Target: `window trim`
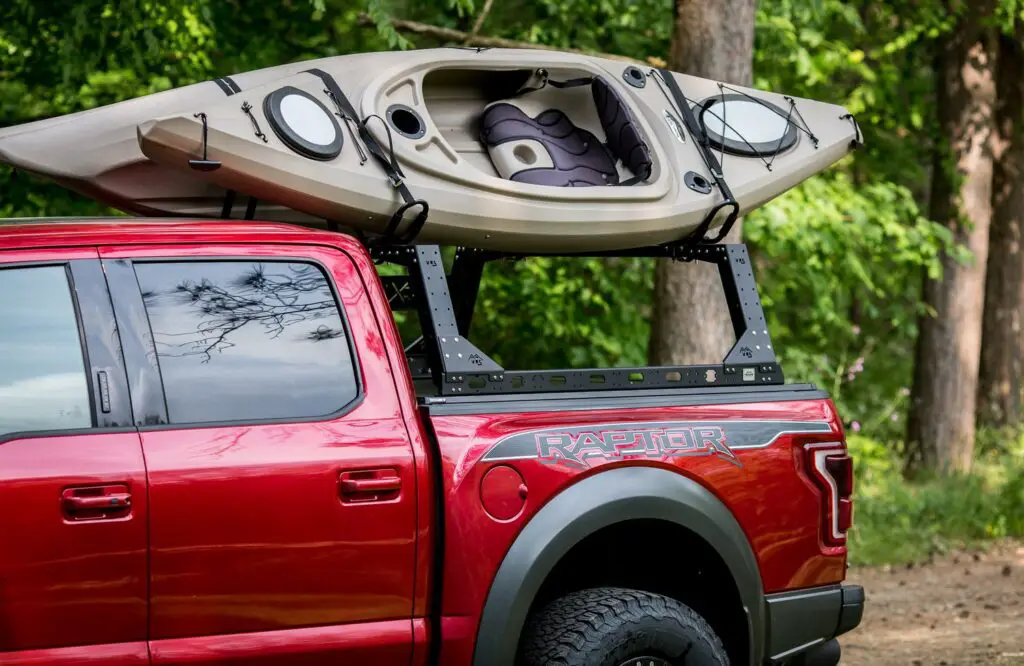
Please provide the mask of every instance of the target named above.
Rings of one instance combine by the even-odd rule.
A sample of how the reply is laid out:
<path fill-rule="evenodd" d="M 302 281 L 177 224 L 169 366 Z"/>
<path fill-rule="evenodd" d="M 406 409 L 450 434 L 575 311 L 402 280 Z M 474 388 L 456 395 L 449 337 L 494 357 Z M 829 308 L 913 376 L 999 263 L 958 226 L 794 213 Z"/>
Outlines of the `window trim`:
<path fill-rule="evenodd" d="M 101 426 L 100 406 L 96 394 L 97 372 L 103 369 L 95 366 L 94 361 L 97 355 L 92 349 L 95 331 L 90 327 L 84 315 L 76 277 L 80 280 L 89 278 L 85 271 L 90 263 L 99 268 L 100 262 L 98 258 L 69 259 L 0 262 L 0 271 L 33 268 L 59 267 L 63 269 L 72 304 L 73 314 L 78 335 L 90 412 L 90 426 L 77 428 L 36 430 L 23 430 L 0 433 L 0 444 L 15 440 L 131 432 L 136 429 L 132 426 Z M 129 396 L 124 363 L 115 355 L 114 376 L 108 377 L 112 389 L 122 396 Z M 126 412 L 122 403 L 119 410 L 111 403 L 111 414 L 115 419 L 117 414 L 131 422 L 130 403 Z M 111 305 L 109 300 L 95 304 L 110 311 Z M 101 293 L 107 294 L 107 286 L 104 280 Z M 118 334 L 118 345 L 122 344 Z"/>
<path fill-rule="evenodd" d="M 164 412 L 167 423 L 137 426 L 138 432 L 287 424 L 320 423 L 338 420 L 356 409 L 364 401 L 366 392 L 362 374 L 360 360 L 346 310 L 338 292 L 332 272 L 319 260 L 307 257 L 288 255 L 259 256 L 217 255 L 198 256 L 174 255 L 155 257 L 133 257 L 104 258 L 103 262 L 125 261 L 135 277 L 133 293 L 141 301 L 142 293 L 134 266 L 138 264 L 179 263 L 297 263 L 315 266 L 325 277 L 340 317 L 349 351 L 356 388 L 356 393 L 350 401 L 332 413 L 320 416 L 192 422 L 171 422 L 169 412 Z M 146 332 L 141 331 L 134 321 L 122 323 L 116 302 L 115 311 L 122 336 L 129 334 L 151 350 L 159 369 L 159 357 L 153 344 L 146 345 L 146 339 L 153 343 L 148 313 L 142 305 L 146 316 Z M 166 393 L 162 376 L 158 373 L 158 378 L 147 377 L 145 389 L 156 391 L 166 406 Z M 133 371 L 138 359 L 125 356 L 129 370 Z M 111 292 L 112 299 L 116 301 L 122 297 Z"/>
<path fill-rule="evenodd" d="M 82 296 L 87 288 L 94 290 L 88 303 L 101 309 L 100 317 L 114 322 L 114 315 L 107 282 L 99 258 L 84 260 L 69 260 L 67 270 L 82 340 L 84 357 L 90 374 L 88 381 L 94 418 L 94 428 L 106 430 L 132 429 L 134 422 L 120 332 L 115 323 L 114 332 L 118 349 L 112 356 L 110 369 L 116 377 L 108 377 L 111 400 L 110 415 L 104 416 L 98 395 L 99 387 L 98 373 L 106 368 L 100 365 L 102 345 L 97 324 L 82 308 Z M 125 425 L 103 425 L 107 419 L 115 421 L 124 421 Z"/>

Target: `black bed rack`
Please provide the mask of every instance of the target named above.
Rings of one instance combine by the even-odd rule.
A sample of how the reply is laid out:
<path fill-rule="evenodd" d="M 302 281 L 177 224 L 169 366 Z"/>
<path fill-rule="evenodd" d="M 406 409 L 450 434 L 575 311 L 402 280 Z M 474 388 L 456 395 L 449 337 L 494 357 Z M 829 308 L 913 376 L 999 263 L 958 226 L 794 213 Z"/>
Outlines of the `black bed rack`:
<path fill-rule="evenodd" d="M 488 262 L 538 256 L 457 247 L 450 273 L 446 273 L 439 245 L 383 245 L 369 248 L 375 262 L 405 266 L 407 275 L 381 277 L 393 311 L 416 311 L 423 335 L 405 348 L 415 380 L 431 380 L 440 395 L 459 395 L 769 385 L 785 383 L 769 334 L 747 249 L 744 244 L 677 244 L 610 252 L 597 252 L 558 256 L 591 257 L 663 257 L 686 262 L 712 263 L 718 268 L 737 341 L 721 363 L 708 365 L 591 369 L 533 370 L 506 370 L 467 339 L 483 271 Z"/>

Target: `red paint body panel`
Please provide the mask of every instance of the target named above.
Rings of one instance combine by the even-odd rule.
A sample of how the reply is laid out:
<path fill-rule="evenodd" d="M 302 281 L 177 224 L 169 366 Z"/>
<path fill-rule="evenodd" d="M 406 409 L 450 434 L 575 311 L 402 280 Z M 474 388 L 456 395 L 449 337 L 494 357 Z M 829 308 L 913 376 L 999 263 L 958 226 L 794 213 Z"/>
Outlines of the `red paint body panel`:
<path fill-rule="evenodd" d="M 4 666 L 147 666 L 150 662 L 147 642 L 132 643 L 101 645 L 89 645 L 76 647 L 33 650 L 10 653 L 0 653 L 0 663 Z"/>
<path fill-rule="evenodd" d="M 194 666 L 210 664 L 221 666 L 280 666 L 336 666 L 340 664 L 371 664 L 385 666 L 404 666 L 409 663 L 411 653 L 412 625 L 410 620 L 388 621 L 332 627 L 319 627 L 245 634 L 221 635 L 152 641 L 151 646 L 152 663 L 156 666 Z M 308 649 L 314 645 L 319 647 L 315 654 Z"/>
<path fill-rule="evenodd" d="M 105 247 L 100 252 L 105 258 L 198 257 L 299 257 L 319 262 L 334 281 L 354 339 L 365 395 L 348 413 L 320 422 L 147 430 L 141 434 L 149 473 L 151 504 L 151 640 L 219 634 L 253 633 L 358 623 L 362 631 L 372 631 L 372 625 L 403 618 L 407 631 L 396 638 L 408 648 L 416 567 L 417 479 L 415 461 L 381 335 L 354 264 L 343 252 L 322 247 L 252 246 L 205 244 L 201 246 Z M 391 469 L 402 483 L 398 497 L 379 502 L 349 503 L 340 496 L 340 476 L 353 471 Z M 275 646 L 291 639 L 307 641 L 287 649 L 312 659 L 337 657 L 338 646 L 307 640 L 302 633 L 275 633 Z M 382 643 L 384 652 L 374 659 L 382 664 L 392 648 Z M 383 628 L 381 636 L 397 636 Z"/>
<path fill-rule="evenodd" d="M 839 582 L 845 574 L 846 550 L 824 551 L 819 537 L 820 504 L 816 490 L 799 468 L 793 446 L 806 441 L 836 441 L 841 436 L 831 401 L 772 403 L 722 406 L 639 409 L 616 409 L 611 399 L 607 410 L 433 417 L 433 424 L 442 453 L 447 541 L 450 545 L 472 543 L 472 548 L 449 547 L 446 551 L 444 599 L 445 635 L 442 663 L 456 665 L 471 664 L 477 625 L 490 585 L 508 548 L 529 519 L 548 501 L 567 486 L 587 476 L 619 466 L 640 464 L 672 469 L 702 484 L 731 509 L 747 536 L 760 565 L 765 593 Z M 834 434 L 799 437 L 783 436 L 766 448 L 735 451 L 742 468 L 715 456 L 622 461 L 592 460 L 589 470 L 532 460 L 492 463 L 478 462 L 498 439 L 521 431 L 586 424 L 731 419 L 769 419 L 831 422 Z M 530 491 L 523 512 L 512 521 L 497 521 L 487 515 L 479 499 L 481 478 L 494 466 L 510 465 L 522 475 Z"/>
<path fill-rule="evenodd" d="M 137 432 L 54 436 L 8 440 L 0 445 L 0 536 L 0 663 L 4 663 L 3 651 L 139 641 L 146 640 L 146 535 L 147 501 L 145 469 Z M 132 510 L 127 518 L 70 523 L 62 513 L 61 497 L 65 487 L 126 484 L 132 496 Z"/>
<path fill-rule="evenodd" d="M 49 649 L 94 644 L 125 644 L 96 647 L 112 664 L 134 664 L 132 656 L 146 640 L 147 493 L 144 460 L 137 432 L 93 434 L 68 432 L 43 436 L 32 434 L 6 436 L 0 444 L 0 552 L 0 664 L 14 658 L 35 660 L 23 663 L 86 663 L 91 648 Z M 72 522 L 62 509 L 62 498 L 69 489 L 123 484 L 131 494 L 132 508 L 128 515 L 116 519 Z M 13 263 L 52 262 L 98 258 L 95 248 L 0 250 L 0 267 Z M 10 244 L 4 235 L 0 249 Z"/>

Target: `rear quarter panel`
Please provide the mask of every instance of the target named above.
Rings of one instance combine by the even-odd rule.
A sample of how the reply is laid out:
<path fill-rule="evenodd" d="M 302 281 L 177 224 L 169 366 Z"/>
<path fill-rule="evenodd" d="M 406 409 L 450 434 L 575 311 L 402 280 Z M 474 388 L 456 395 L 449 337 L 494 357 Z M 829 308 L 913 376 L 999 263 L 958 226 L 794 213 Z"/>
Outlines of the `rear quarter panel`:
<path fill-rule="evenodd" d="M 820 539 L 821 508 L 818 494 L 800 466 L 797 451 L 804 442 L 842 440 L 842 431 L 831 400 L 817 400 L 730 405 L 591 409 L 572 411 L 453 415 L 433 415 L 431 419 L 441 453 L 445 523 L 443 615 L 446 662 L 470 663 L 477 624 L 491 584 L 503 557 L 522 528 L 544 504 L 573 483 L 620 466 L 647 465 L 672 470 L 706 487 L 733 512 L 748 538 L 757 559 L 766 593 L 838 582 L 845 576 L 846 548 L 825 548 Z M 765 446 L 744 448 L 725 442 L 675 455 L 658 452 L 605 454 L 586 458 L 581 463 L 559 457 L 542 461 L 539 450 L 520 459 L 493 461 L 495 444 L 519 433 L 573 431 L 595 425 L 594 431 L 627 430 L 641 425 L 696 421 L 795 421 L 813 423 L 818 435 L 781 434 Z M 481 478 L 496 465 L 508 465 L 520 473 L 527 488 L 527 497 L 520 513 L 509 520 L 495 520 L 484 509 L 481 500 Z M 530 441 L 529 433 L 518 441 Z"/>

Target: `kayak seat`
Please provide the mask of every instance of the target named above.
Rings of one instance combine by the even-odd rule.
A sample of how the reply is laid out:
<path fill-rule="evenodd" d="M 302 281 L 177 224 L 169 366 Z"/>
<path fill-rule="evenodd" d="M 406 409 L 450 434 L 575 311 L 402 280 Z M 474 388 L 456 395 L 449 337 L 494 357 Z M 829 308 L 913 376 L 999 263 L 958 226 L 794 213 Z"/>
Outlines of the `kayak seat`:
<path fill-rule="evenodd" d="M 540 185 L 564 187 L 598 186 L 618 183 L 619 177 L 611 154 L 594 134 L 575 125 L 562 110 L 549 109 L 532 118 L 514 104 L 505 102 L 492 105 L 485 111 L 482 121 L 481 137 L 500 176 L 512 181 Z"/>
<path fill-rule="evenodd" d="M 481 119 L 480 139 L 487 148 L 493 165 L 500 176 L 515 182 L 558 187 L 579 187 L 623 184 L 616 163 L 620 160 L 634 175 L 634 180 L 644 180 L 650 175 L 652 166 L 650 151 L 628 109 L 615 91 L 599 76 L 590 81 L 593 98 L 601 125 L 608 139 L 605 144 L 591 132 L 574 124 L 567 114 L 559 109 L 546 109 L 533 117 L 517 104 L 517 98 L 495 102 L 486 107 Z"/>
<path fill-rule="evenodd" d="M 645 180 L 650 177 L 653 165 L 651 153 L 629 108 L 615 90 L 601 77 L 596 77 L 592 83 L 592 93 L 601 123 L 607 138 L 608 145 L 614 155 L 640 180 Z"/>

